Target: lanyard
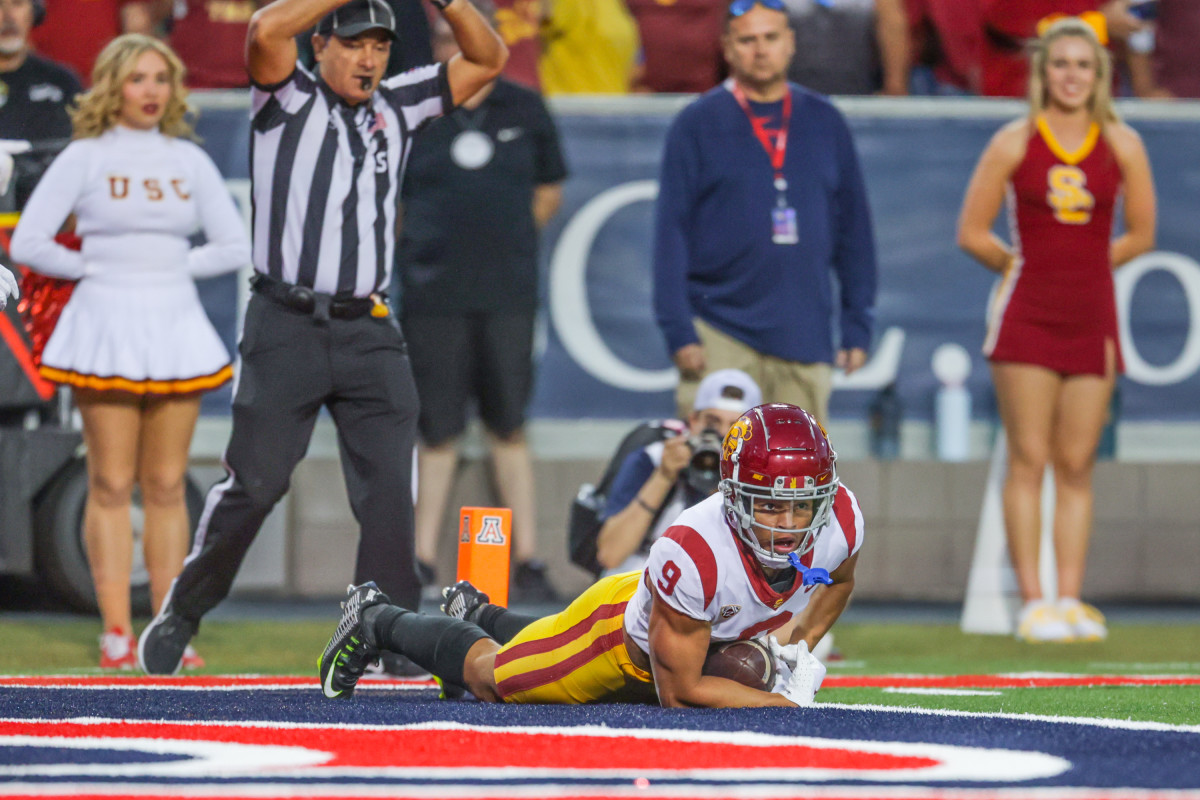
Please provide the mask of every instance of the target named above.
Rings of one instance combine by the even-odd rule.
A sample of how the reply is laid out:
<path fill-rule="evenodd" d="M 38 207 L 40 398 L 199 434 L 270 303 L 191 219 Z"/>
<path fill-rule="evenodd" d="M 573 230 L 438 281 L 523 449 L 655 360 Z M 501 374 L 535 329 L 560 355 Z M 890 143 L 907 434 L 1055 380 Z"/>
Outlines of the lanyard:
<path fill-rule="evenodd" d="M 781 195 L 786 191 L 787 184 L 783 174 L 783 167 L 785 162 L 789 125 L 792 107 L 792 98 L 790 88 L 785 94 L 783 101 L 781 126 L 773 140 L 761 121 L 753 113 L 743 91 L 736 81 L 732 81 L 731 92 L 750 122 L 756 137 L 768 155 L 774 172 L 774 185 Z"/>

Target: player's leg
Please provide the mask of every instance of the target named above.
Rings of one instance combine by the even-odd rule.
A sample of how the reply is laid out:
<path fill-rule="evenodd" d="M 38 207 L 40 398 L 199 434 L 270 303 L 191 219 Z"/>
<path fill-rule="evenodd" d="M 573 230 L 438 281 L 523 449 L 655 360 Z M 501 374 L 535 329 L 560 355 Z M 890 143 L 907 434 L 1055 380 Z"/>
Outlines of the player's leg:
<path fill-rule="evenodd" d="M 193 395 L 148 399 L 143 412 L 138 459 L 138 483 L 141 488 L 144 514 L 143 551 L 149 579 L 153 613 L 157 614 L 164 604 L 171 583 L 180 572 L 188 549 L 191 524 L 186 501 L 186 483 L 190 446 L 200 407 L 200 395 Z M 182 666 L 186 669 L 197 669 L 204 666 L 204 660 L 189 645 L 184 652 Z"/>
<path fill-rule="evenodd" d="M 232 408 L 232 430 L 224 455 L 227 477 L 210 488 L 192 549 L 156 617 L 139 638 L 139 663 L 150 674 L 170 674 L 178 670 L 185 650 L 204 615 L 226 597 L 248 549 L 269 512 L 287 490 L 292 472 L 305 453 L 322 403 L 330 388 L 329 359 L 314 319 L 282 307 L 258 295 L 251 296 L 239 348 L 242 358 L 237 377 Z"/>
<path fill-rule="evenodd" d="M 392 604 L 372 607 L 364 615 L 364 627 L 368 641 L 380 650 L 399 653 L 437 677 L 443 685 L 469 690 L 477 699 L 494 702 L 499 700 L 493 675 L 492 662 L 500 646 L 479 627 L 471 623 L 445 616 L 417 613 Z"/>
<path fill-rule="evenodd" d="M 545 565 L 538 559 L 537 511 L 532 460 L 524 429 L 526 412 L 533 380 L 532 351 L 533 347 L 534 313 L 482 313 L 474 330 L 473 350 L 477 353 L 475 388 L 481 418 L 487 430 L 492 470 L 501 504 L 512 510 L 512 531 L 513 587 L 515 600 L 527 602 L 556 602 L 559 598 L 547 578 Z"/>
<path fill-rule="evenodd" d="M 823 425 L 828 425 L 828 407 L 832 390 L 833 364 L 820 362 L 808 363 L 789 361 L 775 357 L 764 357 L 764 372 L 767 376 L 765 385 L 770 389 L 769 401 L 790 403 L 808 411 Z M 764 388 L 764 399 L 768 396 Z"/>
<path fill-rule="evenodd" d="M 468 581 L 463 580 L 443 588 L 441 610 L 448 616 L 474 623 L 484 630 L 491 638 L 502 644 L 509 642 L 526 627 L 539 619 L 539 616 L 515 612 L 507 608 L 490 603 L 488 595 L 475 587 Z"/>
<path fill-rule="evenodd" d="M 437 445 L 432 445 L 422 440 L 418 445 L 418 490 L 415 509 L 416 554 L 423 571 L 422 580 L 431 579 L 436 580 L 436 566 L 439 541 L 447 536 L 443 526 L 446 510 L 456 474 L 459 457 L 459 439 L 453 438 Z M 428 400 L 423 400 L 423 407 Z"/>
<path fill-rule="evenodd" d="M 200 407 L 199 395 L 168 397 L 148 400 L 143 412 L 138 457 L 138 483 L 141 489 L 145 519 L 143 541 L 145 561 L 150 583 L 152 609 L 157 613 L 172 581 L 179 572 L 188 550 L 190 523 L 186 502 L 186 479 L 190 446 Z"/>
<path fill-rule="evenodd" d="M 466 426 L 467 406 L 470 389 L 471 354 L 468 348 L 467 318 L 457 315 L 426 315 L 408 314 L 402 323 L 420 403 L 418 422 L 418 492 L 415 511 L 416 557 L 427 570 L 434 570 L 440 540 L 448 536 L 442 526 L 459 459 L 459 440 Z"/>
<path fill-rule="evenodd" d="M 1017 637 L 1029 641 L 1058 641 L 1070 639 L 1073 634 L 1055 605 L 1043 597 L 1039 571 L 1041 532 L 1041 493 L 1045 470 L 1050 458 L 1053 425 L 1063 381 L 1057 373 L 1039 366 L 1006 362 L 992 362 L 992 373 L 1000 415 L 1005 427 L 1008 450 L 1007 472 L 1002 494 L 1006 534 L 1010 556 L 1024 604 L 1017 619 Z"/>
<path fill-rule="evenodd" d="M 349 321 L 332 321 L 334 392 L 326 404 L 335 423 L 350 505 L 361 531 L 354 575 L 356 583 L 373 578 L 381 589 L 407 608 L 420 605 L 420 584 L 415 564 L 411 453 L 414 443 L 419 405 L 402 335 L 393 319 L 364 317 Z"/>
<path fill-rule="evenodd" d="M 123 639 L 110 648 L 103 637 L 101 666 L 132 667 L 131 652 L 124 652 L 132 632 L 130 601 L 130 581 L 133 541 L 131 517 L 131 499 L 135 479 L 140 421 L 140 399 L 118 393 L 76 390 L 73 396 L 82 416 L 84 438 L 87 448 L 88 493 L 84 515 L 84 541 L 105 635 L 115 632 Z"/>
<path fill-rule="evenodd" d="M 320 407 L 331 386 L 329 373 L 320 366 L 328 361 L 317 324 L 311 317 L 286 309 L 256 294 L 250 298 L 239 348 L 242 358 L 235 383 L 231 414 L 231 434 L 223 458 L 228 476 L 210 489 L 196 534 L 194 548 L 170 592 L 177 613 L 196 621 L 226 596 L 240 564 L 267 515 L 286 492 L 294 469 L 307 450 Z"/>
<path fill-rule="evenodd" d="M 1102 639 L 1108 634 L 1101 614 L 1080 601 L 1091 534 L 1094 500 L 1092 482 L 1096 453 L 1104 427 L 1108 420 L 1109 406 L 1115 381 L 1115 371 L 1110 369 L 1108 376 L 1078 375 L 1066 378 L 1060 397 L 1053 442 L 1056 496 L 1054 534 L 1059 604 L 1078 639 Z"/>
<path fill-rule="evenodd" d="M 1096 452 L 1108 414 L 1113 382 L 1101 376 L 1081 375 L 1066 378 L 1060 397 L 1053 441 L 1053 461 L 1055 473 L 1056 499 L 1054 522 L 1056 560 L 1059 596 L 1079 598 L 1090 534 L 1093 508 L 1092 476 Z"/>
<path fill-rule="evenodd" d="M 1062 381 L 1057 374 L 1046 368 L 1025 364 L 1002 362 L 991 365 L 1000 416 L 1005 428 L 1008 453 L 1007 472 L 1003 492 L 1003 506 L 1009 550 L 1022 598 L 1026 602 L 1041 599 L 1042 593 L 1038 569 L 1041 525 L 1040 500 L 1045 467 L 1049 461 L 1052 425 Z"/>
<path fill-rule="evenodd" d="M 366 667 L 384 651 L 403 655 L 438 677 L 443 684 L 468 689 L 479 699 L 498 700 L 491 676 L 491 659 L 499 646 L 480 629 L 471 623 L 449 617 L 421 614 L 392 604 L 372 581 L 362 585 L 349 587 L 341 619 L 318 661 L 323 694 L 330 699 L 350 697 Z"/>

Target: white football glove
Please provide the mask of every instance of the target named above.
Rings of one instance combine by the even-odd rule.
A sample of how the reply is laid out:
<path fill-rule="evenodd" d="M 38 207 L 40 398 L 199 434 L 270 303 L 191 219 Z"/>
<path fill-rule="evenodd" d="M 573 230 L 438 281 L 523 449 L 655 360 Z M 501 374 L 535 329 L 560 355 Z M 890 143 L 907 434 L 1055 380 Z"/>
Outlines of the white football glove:
<path fill-rule="evenodd" d="M 10 296 L 14 300 L 19 298 L 20 294 L 18 281 L 13 273 L 2 265 L 0 265 L 0 310 L 4 309 Z"/>
<path fill-rule="evenodd" d="M 782 695 L 799 706 L 813 705 L 815 695 L 821 685 L 826 674 L 826 666 L 808 651 L 807 643 L 802 640 L 792 645 L 781 645 L 773 635 L 768 637 L 767 644 L 776 660 L 778 671 L 777 679 L 773 691 Z"/>

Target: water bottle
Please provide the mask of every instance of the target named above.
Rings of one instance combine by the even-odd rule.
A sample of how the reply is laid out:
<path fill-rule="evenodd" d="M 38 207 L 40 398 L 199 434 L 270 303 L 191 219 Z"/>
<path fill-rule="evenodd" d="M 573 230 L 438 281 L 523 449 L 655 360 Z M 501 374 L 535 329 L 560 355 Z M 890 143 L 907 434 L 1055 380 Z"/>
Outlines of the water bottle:
<path fill-rule="evenodd" d="M 934 374 L 942 384 L 935 397 L 935 432 L 937 456 L 939 460 L 955 462 L 967 461 L 969 455 L 970 425 L 972 400 L 966 382 L 971 370 L 970 357 L 964 348 L 956 344 L 943 344 L 934 351 L 931 364 Z"/>

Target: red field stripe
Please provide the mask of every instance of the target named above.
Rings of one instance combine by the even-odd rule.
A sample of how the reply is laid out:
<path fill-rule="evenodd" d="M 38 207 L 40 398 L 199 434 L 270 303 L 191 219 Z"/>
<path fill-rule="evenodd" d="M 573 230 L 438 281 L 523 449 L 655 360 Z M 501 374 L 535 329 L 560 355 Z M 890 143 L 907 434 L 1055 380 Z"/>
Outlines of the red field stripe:
<path fill-rule="evenodd" d="M 1053 675 L 1040 674 L 1032 675 L 830 675 L 823 681 L 822 688 L 918 687 L 923 688 L 1034 688 L 1108 686 L 1145 686 L 1166 685 L 1177 686 L 1200 685 L 1200 675 L 1079 675 L 1075 674 Z"/>

